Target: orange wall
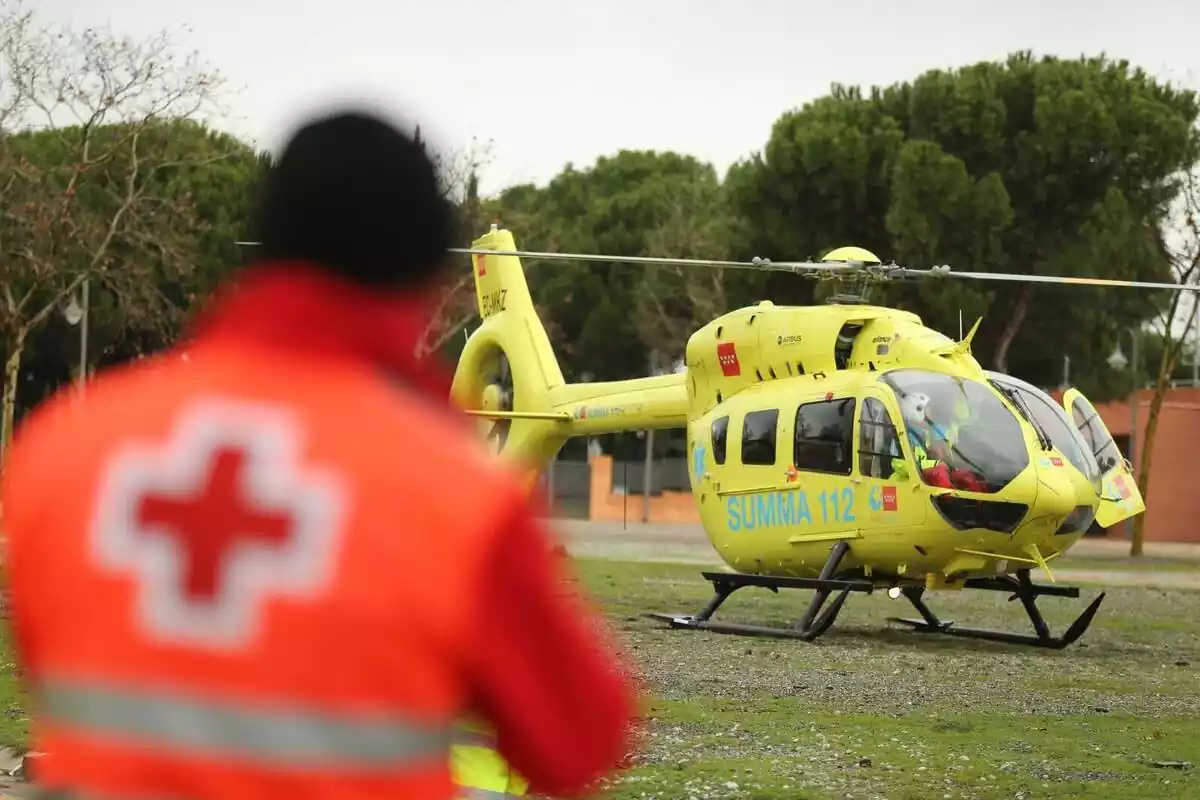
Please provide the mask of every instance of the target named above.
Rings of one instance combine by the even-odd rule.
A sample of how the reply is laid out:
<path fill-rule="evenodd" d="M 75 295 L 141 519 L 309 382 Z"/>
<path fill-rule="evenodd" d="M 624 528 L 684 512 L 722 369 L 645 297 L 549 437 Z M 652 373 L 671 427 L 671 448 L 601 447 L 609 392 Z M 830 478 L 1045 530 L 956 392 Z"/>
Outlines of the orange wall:
<path fill-rule="evenodd" d="M 641 494 L 625 496 L 613 493 L 612 488 L 613 461 L 611 456 L 601 455 L 593 458 L 590 463 L 589 519 L 596 521 L 623 521 L 627 518 L 629 522 L 642 522 L 645 503 Z M 675 523 L 700 521 L 690 492 L 664 491 L 661 495 L 650 497 L 650 521 Z"/>
<path fill-rule="evenodd" d="M 1152 457 L 1152 468 L 1147 495 L 1147 541 L 1182 542 L 1200 542 L 1200 389 L 1187 388 L 1169 391 L 1161 414 Z M 612 492 L 613 463 L 611 456 L 598 456 L 591 461 L 590 519 L 600 521 L 621 521 L 627 511 L 629 522 L 641 522 L 643 511 L 642 495 L 632 495 L 627 498 Z M 661 496 L 651 498 L 650 519 L 654 522 L 700 522 L 690 492 L 663 492 Z M 1131 425 L 1129 402 L 1115 402 L 1096 407 L 1113 436 L 1128 435 Z M 1152 391 L 1146 389 L 1138 396 L 1139 430 L 1135 445 L 1140 462 Z M 1109 532 L 1111 537 L 1126 537 L 1127 526 L 1122 523 Z"/>

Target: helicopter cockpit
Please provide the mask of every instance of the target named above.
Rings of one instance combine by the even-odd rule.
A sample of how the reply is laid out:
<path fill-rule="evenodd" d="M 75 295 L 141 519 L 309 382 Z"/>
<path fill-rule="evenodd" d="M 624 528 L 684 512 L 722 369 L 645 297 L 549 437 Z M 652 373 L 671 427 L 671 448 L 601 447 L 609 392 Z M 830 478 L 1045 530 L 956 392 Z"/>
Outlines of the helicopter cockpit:
<path fill-rule="evenodd" d="M 928 485 L 988 494 L 999 492 L 1029 465 L 1029 455 L 1019 421 L 990 387 L 972 380 L 917 369 L 901 369 L 884 374 L 880 379 L 896 396 L 906 430 L 905 435 L 923 481 Z M 896 466 L 906 472 L 909 467 L 897 458 Z"/>

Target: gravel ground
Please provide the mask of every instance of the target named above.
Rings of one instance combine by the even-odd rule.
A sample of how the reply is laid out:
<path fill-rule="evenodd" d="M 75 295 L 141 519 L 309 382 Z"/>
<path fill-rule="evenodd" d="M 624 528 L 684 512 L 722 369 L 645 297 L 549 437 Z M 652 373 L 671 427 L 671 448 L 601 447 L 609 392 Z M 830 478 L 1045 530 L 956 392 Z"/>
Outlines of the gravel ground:
<path fill-rule="evenodd" d="M 702 534 L 690 526 L 597 526 L 578 523 L 561 527 L 584 582 L 621 634 L 649 696 L 649 723 L 636 768 L 612 785 L 612 798 L 1098 798 L 1200 798 L 1200 596 L 1198 574 L 1185 561 L 1172 569 L 1127 568 L 1103 545 L 1081 547 L 1088 570 L 1055 569 L 1059 581 L 1103 582 L 1108 594 L 1092 628 L 1073 647 L 1060 651 L 914 634 L 888 626 L 889 615 L 912 616 L 911 607 L 880 594 L 850 598 L 835 628 L 815 643 L 671 630 L 640 615 L 644 611 L 695 612 L 710 594 L 698 570 L 716 562 Z M 1019 605 L 996 593 L 942 592 L 930 596 L 934 611 L 961 624 L 1025 632 L 1028 626 Z M 810 594 L 744 589 L 725 603 L 717 617 L 732 621 L 783 625 L 799 616 Z M 1053 631 L 1062 631 L 1102 587 L 1085 587 L 1081 600 L 1045 598 L 1040 602 Z M 1200 549 L 1185 549 L 1154 558 L 1200 560 Z M 1106 558 L 1112 569 L 1089 568 Z"/>

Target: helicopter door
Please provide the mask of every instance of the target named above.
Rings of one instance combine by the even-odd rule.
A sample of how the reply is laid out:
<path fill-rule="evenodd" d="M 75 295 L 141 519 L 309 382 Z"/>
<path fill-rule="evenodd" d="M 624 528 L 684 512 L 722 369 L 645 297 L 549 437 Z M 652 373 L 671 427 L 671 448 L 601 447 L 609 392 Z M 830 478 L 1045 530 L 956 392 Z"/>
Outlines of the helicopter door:
<path fill-rule="evenodd" d="M 1102 501 L 1096 516 L 1097 523 L 1106 528 L 1145 511 L 1145 505 L 1133 475 L 1131 465 L 1125 460 L 1093 405 L 1077 389 L 1069 389 L 1063 395 L 1063 405 L 1087 444 L 1091 448 L 1102 474 Z"/>
<path fill-rule="evenodd" d="M 904 528 L 924 524 L 927 507 L 924 494 L 915 492 L 923 486 L 916 476 L 910 453 L 907 454 L 893 416 L 884 397 L 869 390 L 860 400 L 856 445 L 856 481 L 861 482 L 859 491 L 863 496 L 864 522 L 869 522 L 872 527 Z"/>

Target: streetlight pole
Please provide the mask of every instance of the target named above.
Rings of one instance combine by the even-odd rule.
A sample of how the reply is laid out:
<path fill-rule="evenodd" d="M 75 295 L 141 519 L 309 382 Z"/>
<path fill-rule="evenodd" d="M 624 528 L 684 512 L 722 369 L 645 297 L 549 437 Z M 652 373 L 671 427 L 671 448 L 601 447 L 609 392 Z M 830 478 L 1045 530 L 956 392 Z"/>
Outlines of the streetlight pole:
<path fill-rule="evenodd" d="M 648 524 L 651 518 L 651 500 L 653 481 L 653 469 L 654 429 L 644 431 L 645 448 L 643 480 L 643 523 Z M 656 359 L 654 351 L 651 351 L 649 358 L 649 374 L 656 375 Z"/>
<path fill-rule="evenodd" d="M 85 391 L 87 375 L 90 304 L 90 284 L 88 278 L 84 277 L 80 283 L 80 297 L 78 301 L 73 293 L 69 302 L 63 312 L 64 316 L 69 325 L 80 325 L 79 379 L 79 389 L 81 396 Z"/>
<path fill-rule="evenodd" d="M 87 378 L 89 325 L 90 289 L 89 281 L 85 276 L 81 286 L 82 304 L 82 316 L 80 324 L 80 394 L 84 395 Z"/>

